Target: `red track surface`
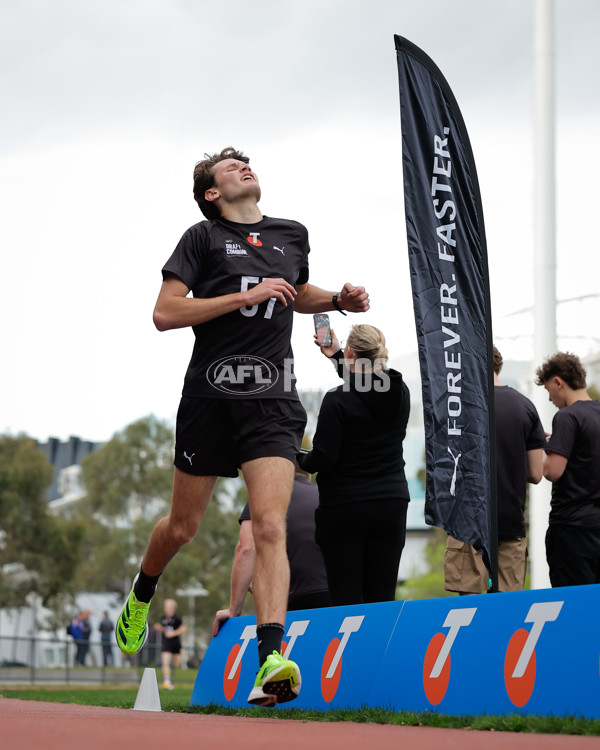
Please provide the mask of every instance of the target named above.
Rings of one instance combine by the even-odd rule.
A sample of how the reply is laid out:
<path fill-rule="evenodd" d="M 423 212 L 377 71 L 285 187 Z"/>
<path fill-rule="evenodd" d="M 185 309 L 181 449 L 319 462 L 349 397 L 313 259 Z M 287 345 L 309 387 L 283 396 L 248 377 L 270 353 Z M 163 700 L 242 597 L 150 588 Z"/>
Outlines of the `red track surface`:
<path fill-rule="evenodd" d="M 274 747 L 289 750 L 330 750 L 335 747 L 351 750 L 413 750 L 591 750 L 600 748 L 600 738 L 523 734 L 361 724 L 290 721 L 266 718 L 262 719 L 149 712 L 0 698 L 0 747 L 10 750 L 63 750 L 74 746 L 88 750 L 164 750 L 169 747 L 178 750 L 201 750 L 207 748 L 246 750 L 269 750 Z"/>

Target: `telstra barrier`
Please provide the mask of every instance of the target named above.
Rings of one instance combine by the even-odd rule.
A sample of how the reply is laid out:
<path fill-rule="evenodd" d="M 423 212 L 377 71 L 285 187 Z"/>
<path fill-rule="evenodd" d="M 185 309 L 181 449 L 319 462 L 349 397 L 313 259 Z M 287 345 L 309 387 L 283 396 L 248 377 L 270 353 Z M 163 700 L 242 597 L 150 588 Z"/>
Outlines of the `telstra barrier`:
<path fill-rule="evenodd" d="M 282 706 L 309 709 L 379 707 L 393 710 L 430 711 L 457 715 L 511 713 L 600 717 L 600 585 L 596 585 L 412 601 L 402 601 L 288 612 L 284 641 L 285 654 L 300 665 L 302 686 L 298 699 Z M 246 700 L 258 671 L 255 617 L 231 618 L 211 642 L 198 673 L 189 705 L 216 704 L 233 707 L 249 707 Z"/>

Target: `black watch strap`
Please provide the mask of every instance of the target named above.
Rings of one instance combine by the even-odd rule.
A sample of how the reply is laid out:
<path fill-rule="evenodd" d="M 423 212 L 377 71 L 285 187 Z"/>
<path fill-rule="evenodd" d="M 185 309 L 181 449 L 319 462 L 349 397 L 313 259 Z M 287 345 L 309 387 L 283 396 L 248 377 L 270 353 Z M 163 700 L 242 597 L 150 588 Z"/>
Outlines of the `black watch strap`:
<path fill-rule="evenodd" d="M 344 315 L 346 315 L 346 312 L 342 310 L 338 302 L 339 293 L 337 293 L 332 296 L 332 303 L 335 309 Z"/>

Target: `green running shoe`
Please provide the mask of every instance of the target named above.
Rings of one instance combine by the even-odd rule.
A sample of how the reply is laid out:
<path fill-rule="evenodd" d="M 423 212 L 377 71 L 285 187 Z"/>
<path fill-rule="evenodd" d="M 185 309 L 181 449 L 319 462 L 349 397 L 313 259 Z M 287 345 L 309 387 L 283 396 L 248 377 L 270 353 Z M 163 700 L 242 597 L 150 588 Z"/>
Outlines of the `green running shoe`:
<path fill-rule="evenodd" d="M 274 651 L 267 658 L 257 675 L 254 686 L 248 697 L 248 702 L 255 705 L 268 707 L 293 700 L 298 696 L 301 686 L 301 677 L 298 665 L 294 662 L 284 658 L 278 651 Z"/>
<path fill-rule="evenodd" d="M 148 634 L 148 628 L 147 619 L 150 603 L 146 603 L 138 601 L 133 592 L 133 587 L 117 621 L 115 630 L 116 640 L 119 647 L 125 654 L 132 655 L 140 651 L 146 641 Z M 137 579 L 137 575 L 133 583 L 134 586 Z"/>

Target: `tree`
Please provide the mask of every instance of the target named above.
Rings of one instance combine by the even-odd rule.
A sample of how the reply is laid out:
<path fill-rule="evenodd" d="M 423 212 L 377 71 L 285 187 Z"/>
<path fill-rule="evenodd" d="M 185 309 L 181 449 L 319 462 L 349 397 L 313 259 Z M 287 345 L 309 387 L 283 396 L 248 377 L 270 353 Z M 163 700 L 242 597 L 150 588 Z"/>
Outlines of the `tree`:
<path fill-rule="evenodd" d="M 173 429 L 166 423 L 151 415 L 127 426 L 102 447 L 86 456 L 82 463 L 82 474 L 86 495 L 77 507 L 76 516 L 85 529 L 85 538 L 82 562 L 77 572 L 76 583 L 80 590 L 118 592 L 124 596 L 129 590 L 154 522 L 168 511 L 172 482 Z"/>
<path fill-rule="evenodd" d="M 87 495 L 77 509 L 77 517 L 85 529 L 84 555 L 75 579 L 78 589 L 90 591 L 116 591 L 125 596 L 137 571 L 154 524 L 167 513 L 170 505 L 173 471 L 173 429 L 152 415 L 128 426 L 98 450 L 88 455 L 82 463 L 82 473 Z M 200 584 L 208 591 L 208 595 L 194 600 L 194 613 L 188 611 L 188 602 L 180 602 L 181 615 L 194 614 L 196 627 L 208 633 L 216 610 L 222 607 L 228 597 L 231 565 L 239 528 L 237 518 L 246 498 L 245 486 L 241 481 L 219 479 L 197 539 L 180 550 L 161 577 L 157 594 L 157 604 L 167 598 L 177 598 L 177 590 Z M 155 603 L 151 611 L 150 621 L 158 620 L 160 610 Z"/>
<path fill-rule="evenodd" d="M 40 596 L 44 605 L 51 605 L 52 600 L 70 587 L 80 554 L 83 530 L 77 522 L 63 520 L 50 514 L 44 492 L 52 480 L 52 468 L 44 454 L 37 447 L 35 441 L 25 435 L 15 436 L 0 436 L 0 597 L 6 606 L 23 606 L 28 593 L 35 592 Z"/>

